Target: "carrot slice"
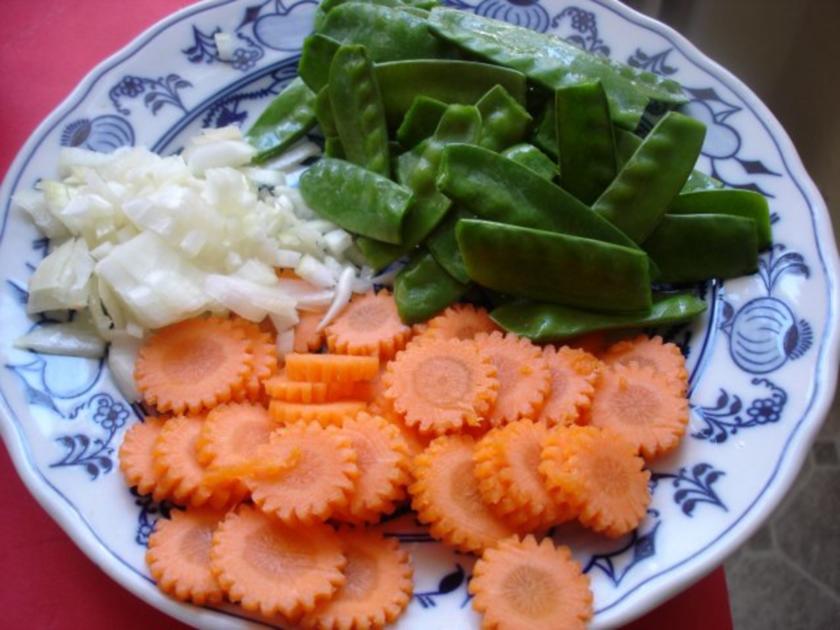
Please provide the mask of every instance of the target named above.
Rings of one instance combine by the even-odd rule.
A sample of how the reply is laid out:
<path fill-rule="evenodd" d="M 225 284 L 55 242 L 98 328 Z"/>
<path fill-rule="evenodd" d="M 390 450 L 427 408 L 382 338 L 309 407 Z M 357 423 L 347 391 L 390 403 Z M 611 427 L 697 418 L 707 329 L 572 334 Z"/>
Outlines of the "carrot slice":
<path fill-rule="evenodd" d="M 475 565 L 468 590 L 474 596 L 472 604 L 474 609 L 483 615 L 482 628 L 512 628 L 534 630 L 584 630 L 593 614 L 593 598 L 588 577 L 582 572 L 581 567 L 572 557 L 570 549 L 565 546 L 556 547 L 549 537 L 539 543 L 529 534 L 522 540 L 515 536 L 499 542 L 496 547 L 487 549 Z"/>
<path fill-rule="evenodd" d="M 596 331 L 579 336 L 565 341 L 565 345 L 569 346 L 570 348 L 582 350 L 598 357 L 599 357 L 605 352 L 609 345 L 609 340 L 605 332 L 601 331 Z"/>
<path fill-rule="evenodd" d="M 245 381 L 252 368 L 253 360 L 248 341 L 241 330 L 228 320 L 213 317 L 191 319 L 160 329 L 141 346 L 135 369 L 135 377 L 138 389 L 148 403 L 155 406 L 161 411 L 182 414 L 188 410 L 193 414 L 230 400 L 236 394 L 245 390 Z"/>
<path fill-rule="evenodd" d="M 371 292 L 355 296 L 337 318 L 326 328 L 327 342 L 330 352 L 355 355 L 374 355 L 386 360 L 392 357 L 406 345 L 412 334 L 411 328 L 402 322 L 397 311 L 395 300 L 388 290 L 382 290 L 377 293 Z"/>
<path fill-rule="evenodd" d="M 490 334 L 481 333 L 476 336 L 475 341 L 481 353 L 489 358 L 495 366 L 500 386 L 495 404 L 488 420 L 491 425 L 497 426 L 523 418 L 535 418 L 539 413 L 549 390 L 551 375 L 548 365 L 543 357 L 541 349 L 526 339 L 512 334 L 505 334 L 495 332 Z"/>
<path fill-rule="evenodd" d="M 196 458 L 204 466 L 226 467 L 238 465 L 251 459 L 256 448 L 262 444 L 267 443 L 271 432 L 277 428 L 264 406 L 252 403 L 232 403 L 219 406 L 209 412 L 196 441 Z"/>
<path fill-rule="evenodd" d="M 297 353 L 317 352 L 322 348 L 325 340 L 325 335 L 323 331 L 318 329 L 319 324 L 323 317 L 324 311 L 299 311 L 299 320 L 294 330 L 293 350 Z"/>
<path fill-rule="evenodd" d="M 278 362 L 277 349 L 271 334 L 263 331 L 259 325 L 241 318 L 235 318 L 231 320 L 235 327 L 242 331 L 249 343 L 249 349 L 252 355 L 253 362 L 251 371 L 245 382 L 245 389 L 237 398 L 241 400 L 247 397 L 255 401 L 259 400 L 264 391 L 262 382 L 277 372 L 278 368 Z"/>
<path fill-rule="evenodd" d="M 430 443 L 433 437 L 427 434 L 422 434 L 414 428 L 408 426 L 400 415 L 392 408 L 382 411 L 373 411 L 398 429 L 406 445 L 410 459 L 421 453 Z"/>
<path fill-rule="evenodd" d="M 492 321 L 484 308 L 477 308 L 471 304 L 458 304 L 448 308 L 441 314 L 428 321 L 428 327 L 422 334 L 443 339 L 448 339 L 452 338 L 465 340 L 472 339 L 479 333 L 491 333 L 499 330 L 498 326 Z"/>
<path fill-rule="evenodd" d="M 269 413 L 274 421 L 284 425 L 288 425 L 298 422 L 316 422 L 324 426 L 339 425 L 345 419 L 353 416 L 366 409 L 366 403 L 362 401 L 341 401 L 315 404 L 291 403 L 279 400 L 272 400 L 269 404 Z"/>
<path fill-rule="evenodd" d="M 589 408 L 594 391 L 594 382 L 601 364 L 595 356 L 585 351 L 564 346 L 556 349 L 552 346 L 545 346 L 542 352 L 548 364 L 551 375 L 551 386 L 539 417 L 550 425 L 567 425 L 580 422 L 582 411 Z"/>
<path fill-rule="evenodd" d="M 496 398 L 498 387 L 495 367 L 487 356 L 478 352 L 474 342 L 451 339 L 447 340 L 431 339 L 422 343 L 412 344 L 387 365 L 383 381 L 385 388 L 385 396 L 391 400 L 396 411 L 403 415 L 408 425 L 425 432 L 441 433 L 459 429 L 464 425 L 475 426 L 480 425 Z"/>
<path fill-rule="evenodd" d="M 327 520 L 336 508 L 346 507 L 359 473 L 356 456 L 350 438 L 340 433 L 336 427 L 324 428 L 315 423 L 307 424 L 300 423 L 278 429 L 271 437 L 268 443 L 257 450 L 256 459 L 267 462 L 284 461 L 293 456 L 298 457 L 295 465 L 278 475 L 246 477 L 245 482 L 251 492 L 253 501 L 264 511 L 291 525 L 304 525 Z"/>
<path fill-rule="evenodd" d="M 661 374 L 674 383 L 678 389 L 678 393 L 683 394 L 687 391 L 688 379 L 684 356 L 677 345 L 670 343 L 664 343 L 660 336 L 649 337 L 645 335 L 640 335 L 630 340 L 619 341 L 608 348 L 603 357 L 603 361 L 608 365 L 628 365 L 635 363 L 643 367 L 648 367 Z"/>
<path fill-rule="evenodd" d="M 220 524 L 213 537 L 211 552 L 211 568 L 223 590 L 231 601 L 240 603 L 244 609 L 269 617 L 279 614 L 291 619 L 314 609 L 318 603 L 331 597 L 345 581 L 342 571 L 347 561 L 336 533 L 328 526 L 316 523 L 303 528 L 292 528 L 249 506 L 241 505 L 236 512 L 231 512 Z"/>
<path fill-rule="evenodd" d="M 474 472 L 482 499 L 499 515 L 523 531 L 533 531 L 552 526 L 574 518 L 575 514 L 567 505 L 556 502 L 546 489 L 539 469 L 542 444 L 549 432 L 545 424 L 524 419 L 505 426 L 492 429 L 477 443 L 474 455 Z"/>
<path fill-rule="evenodd" d="M 159 495 L 158 484 L 158 476 L 155 470 L 153 452 L 156 441 L 167 419 L 160 417 L 146 417 L 143 422 L 135 422 L 125 434 L 119 452 L 120 468 L 128 485 L 136 488 L 138 493 L 142 495 L 153 493 Z M 161 500 L 164 496 L 155 496 L 155 500 Z"/>
<path fill-rule="evenodd" d="M 621 435 L 649 460 L 671 451 L 677 447 L 685 431 L 688 420 L 688 402 L 685 396 L 673 387 L 673 383 L 666 376 L 647 367 L 641 367 L 637 364 L 623 365 L 617 364 L 610 368 L 603 370 L 598 377 L 591 407 L 589 411 L 589 422 L 594 426 L 611 429 Z"/>
<path fill-rule="evenodd" d="M 264 382 L 266 391 L 271 398 L 288 402 L 307 403 L 319 403 L 337 401 L 344 399 L 368 400 L 372 399 L 372 386 L 370 381 L 342 382 L 313 382 L 289 380 L 282 369 L 280 373 Z"/>
<path fill-rule="evenodd" d="M 412 594 L 412 570 L 408 553 L 401 550 L 397 541 L 372 530 L 341 529 L 338 533 L 347 562 L 344 571 L 346 582 L 340 587 L 332 598 L 320 604 L 299 621 L 303 628 L 319 630 L 334 630 L 357 629 L 378 630 L 395 621 L 409 604 Z"/>
<path fill-rule="evenodd" d="M 171 514 L 171 519 L 159 519 L 149 539 L 146 561 L 152 576 L 161 590 L 182 601 L 189 601 L 198 605 L 222 603 L 223 592 L 210 569 L 210 552 L 213 533 L 224 516 L 225 512 L 196 508 L 185 511 L 174 510 Z"/>
<path fill-rule="evenodd" d="M 650 500 L 649 484 L 650 472 L 643 469 L 644 462 L 636 453 L 634 448 L 615 432 L 594 427 L 555 427 L 546 439 L 542 453 L 540 469 L 549 491 L 556 501 L 566 503 L 578 511 L 580 523 L 610 537 L 619 537 L 636 528 L 644 517 Z"/>
<path fill-rule="evenodd" d="M 307 354 L 291 353 L 286 355 L 286 376 L 293 381 L 340 382 L 368 381 L 373 379 L 378 374 L 379 362 L 377 357 L 328 354 Z"/>
<path fill-rule="evenodd" d="M 413 468 L 415 481 L 409 488 L 412 499 L 412 505 L 420 521 L 429 524 L 432 536 L 459 550 L 466 552 L 478 552 L 515 533 L 515 528 L 495 514 L 481 498 L 474 472 L 473 460 L 475 441 L 467 435 L 452 435 L 437 437 L 424 452 L 415 458 Z"/>
<path fill-rule="evenodd" d="M 349 438 L 356 454 L 359 476 L 355 479 L 353 490 L 347 506 L 336 511 L 333 518 L 352 523 L 377 522 L 382 515 L 392 513 L 398 502 L 404 500 L 406 487 L 411 479 L 409 471 L 410 463 L 408 448 L 397 427 L 380 417 L 360 412 L 355 418 L 345 419 L 341 427 L 341 433 Z"/>

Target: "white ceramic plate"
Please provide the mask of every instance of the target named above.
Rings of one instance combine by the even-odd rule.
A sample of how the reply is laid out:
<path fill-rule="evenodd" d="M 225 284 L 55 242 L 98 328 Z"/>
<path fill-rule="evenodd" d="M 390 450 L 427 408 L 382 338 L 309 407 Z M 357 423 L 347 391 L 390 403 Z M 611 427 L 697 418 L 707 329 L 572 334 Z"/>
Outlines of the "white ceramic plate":
<path fill-rule="evenodd" d="M 456 0 L 457 7 L 565 36 L 588 50 L 679 79 L 692 99 L 686 109 L 710 128 L 699 167 L 733 186 L 753 188 L 770 196 L 775 248 L 762 257 L 760 274 L 705 287 L 709 315 L 692 326 L 666 332 L 689 352 L 692 413 L 689 435 L 675 454 L 655 464 L 654 498 L 647 517 L 637 532 L 620 541 L 600 540 L 572 528 L 557 532 L 556 539 L 572 544 L 593 582 L 597 627 L 615 626 L 635 618 L 712 570 L 762 523 L 789 488 L 822 421 L 833 394 L 838 360 L 838 259 L 826 207 L 780 124 L 749 89 L 671 30 L 611 0 Z M 243 627 L 248 624 L 237 609 L 215 610 L 178 604 L 157 592 L 143 562 L 144 544 L 162 508 L 128 492 L 117 469 L 116 451 L 127 425 L 136 421 L 135 411 L 120 398 L 102 362 L 35 354 L 12 349 L 12 340 L 43 321 L 26 318 L 24 307 L 27 276 L 44 253 L 44 243 L 23 217 L 10 213 L 10 194 L 55 174 L 60 146 L 77 146 L 106 151 L 122 145 L 144 144 L 164 153 L 174 152 L 201 127 L 248 123 L 295 73 L 297 56 L 317 4 L 311 0 L 262 2 L 214 0 L 194 5 L 167 18 L 96 68 L 39 128 L 19 154 L 2 185 L 0 239 L 0 412 L 2 432 L 20 475 L 33 494 L 85 552 L 113 578 L 152 605 L 188 623 L 202 627 Z M 416 567 L 415 596 L 399 628 L 478 627 L 465 590 L 473 559 L 443 549 L 405 517 L 389 523 L 389 530 L 411 550 Z M 220 61 L 212 35 L 218 28 L 237 36 L 233 61 Z"/>

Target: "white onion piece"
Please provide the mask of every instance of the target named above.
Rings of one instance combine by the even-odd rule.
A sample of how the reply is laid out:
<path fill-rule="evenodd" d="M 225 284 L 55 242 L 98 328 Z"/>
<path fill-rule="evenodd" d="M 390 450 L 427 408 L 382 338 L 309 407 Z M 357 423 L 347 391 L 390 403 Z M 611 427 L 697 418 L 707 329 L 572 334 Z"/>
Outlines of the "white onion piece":
<path fill-rule="evenodd" d="M 352 288 L 355 275 L 354 268 L 347 266 L 342 272 L 336 285 L 335 296 L 331 305 L 319 323 L 316 330 L 323 330 L 340 312 L 349 302 L 353 292 Z"/>
<path fill-rule="evenodd" d="M 295 310 L 296 300 L 283 292 L 279 287 L 268 287 L 238 278 L 213 274 L 209 274 L 206 278 L 204 285 L 205 292 L 225 307 L 246 319 L 256 322 L 260 322 L 268 315 L 292 319 L 293 324 L 296 320 Z"/>
<path fill-rule="evenodd" d="M 214 39 L 216 46 L 219 60 L 227 62 L 232 60 L 235 48 L 235 42 L 231 34 L 222 31 L 214 33 Z"/>
<path fill-rule="evenodd" d="M 139 349 L 142 344 L 142 339 L 123 334 L 114 337 L 109 348 L 108 359 L 108 366 L 112 377 L 118 389 L 130 403 L 141 399 L 134 379 L 134 370 Z"/>
<path fill-rule="evenodd" d="M 294 345 L 294 329 L 292 328 L 277 333 L 276 344 L 278 359 L 281 366 L 282 366 L 285 360 L 285 356 L 293 351 Z"/>
<path fill-rule="evenodd" d="M 277 157 L 268 161 L 263 165 L 267 168 L 283 170 L 287 170 L 297 168 L 300 162 L 310 158 L 321 154 L 320 148 L 312 142 L 304 138 L 296 143 Z"/>
<path fill-rule="evenodd" d="M 106 343 L 88 321 L 80 319 L 72 322 L 56 324 L 49 324 L 38 327 L 14 341 L 15 347 L 32 350 L 40 353 L 55 354 L 91 358 L 98 358 L 104 355 Z"/>
<path fill-rule="evenodd" d="M 352 238 L 350 234 L 342 229 L 337 229 L 329 232 L 324 235 L 324 240 L 327 250 L 334 256 L 341 257 L 344 253 L 352 244 Z"/>
<path fill-rule="evenodd" d="M 95 264 L 83 239 L 72 239 L 64 243 L 43 259 L 30 278 L 28 283 L 29 297 L 27 313 L 35 313 L 53 310 L 78 309 L 87 306 L 89 290 L 88 285 Z"/>
<path fill-rule="evenodd" d="M 322 263 L 310 255 L 305 255 L 295 268 L 295 272 L 303 279 L 321 288 L 329 288 L 335 286 L 336 282 L 336 276 L 332 270 Z"/>
<path fill-rule="evenodd" d="M 13 206 L 19 212 L 25 213 L 44 235 L 50 239 L 63 239 L 69 237 L 70 233 L 61 221 L 56 218 L 50 211 L 44 192 L 33 190 L 21 190 L 12 197 Z"/>

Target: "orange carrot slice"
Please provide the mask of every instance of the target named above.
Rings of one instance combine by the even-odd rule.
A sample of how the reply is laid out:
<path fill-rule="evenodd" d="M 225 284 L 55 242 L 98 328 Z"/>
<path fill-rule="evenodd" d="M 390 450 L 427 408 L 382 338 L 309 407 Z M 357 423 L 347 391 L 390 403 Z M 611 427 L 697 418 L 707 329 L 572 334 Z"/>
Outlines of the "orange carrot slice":
<path fill-rule="evenodd" d="M 263 511 L 276 517 L 287 524 L 298 526 L 327 520 L 336 508 L 346 507 L 359 473 L 356 454 L 352 447 L 350 438 L 340 433 L 336 427 L 324 428 L 315 423 L 307 424 L 300 423 L 278 429 L 271 437 L 268 443 L 257 450 L 256 459 L 267 462 L 284 461 L 292 457 L 298 458 L 292 467 L 276 476 L 265 476 L 247 477 L 244 481 L 251 491 L 252 499 Z"/>
<path fill-rule="evenodd" d="M 637 364 L 623 365 L 617 364 L 604 370 L 599 374 L 591 407 L 589 411 L 589 422 L 594 426 L 611 429 L 621 435 L 649 460 L 671 451 L 677 447 L 685 431 L 688 420 L 688 400 L 677 390 L 666 376 L 647 367 L 641 367 Z"/>
<path fill-rule="evenodd" d="M 316 403 L 331 402 L 346 399 L 352 399 L 368 401 L 372 398 L 372 386 L 370 381 L 342 382 L 313 382 L 289 380 L 282 369 L 279 374 L 264 382 L 266 391 L 271 398 L 288 402 L 303 403 Z"/>
<path fill-rule="evenodd" d="M 405 443 L 411 460 L 428 446 L 433 437 L 427 434 L 422 434 L 415 429 L 407 425 L 404 420 L 393 408 L 383 411 L 373 411 L 398 429 Z"/>
<path fill-rule="evenodd" d="M 318 329 L 319 324 L 323 317 L 324 311 L 299 311 L 299 320 L 294 330 L 294 335 L 293 350 L 297 353 L 317 352 L 322 348 L 325 340 L 325 335 L 323 331 Z"/>
<path fill-rule="evenodd" d="M 336 511 L 334 518 L 347 522 L 355 523 L 376 522 L 382 515 L 392 513 L 398 502 L 404 500 L 406 487 L 410 481 L 408 448 L 397 427 L 380 417 L 361 412 L 353 418 L 344 420 L 341 427 L 341 433 L 349 438 L 356 454 L 359 476 L 355 479 L 353 490 L 347 506 Z"/>
<path fill-rule="evenodd" d="M 472 339 L 479 333 L 491 333 L 499 330 L 498 326 L 492 321 L 484 308 L 477 308 L 470 304 L 458 304 L 448 308 L 441 314 L 428 321 L 428 325 L 423 334 L 429 336 L 444 339 L 452 338 L 465 340 Z"/>
<path fill-rule="evenodd" d="M 482 499 L 500 516 L 510 522 L 522 531 L 533 531 L 549 527 L 573 519 L 575 514 L 568 506 L 556 502 L 546 489 L 539 469 L 542 444 L 549 432 L 545 424 L 525 419 L 505 426 L 493 429 L 478 441 L 474 455 L 474 471 Z"/>
<path fill-rule="evenodd" d="M 588 577 L 583 573 L 579 564 L 572 558 L 570 549 L 565 546 L 556 547 L 549 537 L 539 543 L 529 534 L 522 540 L 515 536 L 499 542 L 497 546 L 486 550 L 475 566 L 468 590 L 474 597 L 472 603 L 474 609 L 483 615 L 482 627 L 539 630 L 584 630 L 593 614 L 593 598 Z"/>
<path fill-rule="evenodd" d="M 517 532 L 513 527 L 495 514 L 481 498 L 474 472 L 473 458 L 475 443 L 471 437 L 463 435 L 437 437 L 424 452 L 415 458 L 413 469 L 415 481 L 409 488 L 412 499 L 412 505 L 420 521 L 429 524 L 432 536 L 461 551 L 468 552 L 478 552 Z"/>
<path fill-rule="evenodd" d="M 138 493 L 142 495 L 153 493 L 157 495 L 154 500 L 160 500 L 164 498 L 157 489 L 158 478 L 154 465 L 153 448 L 167 419 L 159 417 L 146 417 L 144 421 L 133 424 L 125 434 L 119 452 L 120 468 L 128 485 L 136 488 Z"/>
<path fill-rule="evenodd" d="M 230 321 L 213 317 L 191 319 L 160 329 L 141 346 L 135 369 L 135 377 L 138 389 L 148 403 L 157 407 L 160 411 L 181 414 L 188 411 L 195 413 L 230 400 L 238 392 L 244 391 L 246 379 L 252 368 L 253 360 L 248 341 L 241 330 Z"/>
<path fill-rule="evenodd" d="M 510 334 L 495 332 L 490 334 L 480 333 L 474 338 L 482 355 L 488 356 L 495 366 L 500 386 L 495 404 L 488 418 L 490 425 L 497 426 L 523 418 L 535 418 L 539 413 L 549 390 L 551 376 L 548 365 L 542 355 L 541 349 L 526 339 Z"/>
<path fill-rule="evenodd" d="M 635 363 L 643 367 L 648 367 L 662 375 L 675 384 L 680 394 L 684 394 L 687 390 L 688 380 L 688 375 L 685 364 L 685 358 L 678 346 L 672 343 L 664 343 L 660 336 L 649 337 L 645 335 L 640 335 L 630 340 L 620 341 L 609 347 L 602 358 L 607 365 L 628 365 Z"/>
<path fill-rule="evenodd" d="M 248 398 L 255 401 L 259 400 L 264 390 L 262 383 L 278 371 L 278 359 L 276 345 L 271 334 L 263 331 L 259 325 L 241 318 L 235 318 L 231 320 L 235 327 L 242 331 L 249 343 L 249 349 L 252 355 L 252 369 L 245 383 L 245 390 L 240 394 L 239 399 Z"/>
<path fill-rule="evenodd" d="M 385 388 L 385 396 L 391 400 L 396 411 L 403 415 L 407 424 L 425 432 L 441 433 L 459 429 L 464 425 L 475 426 L 480 425 L 496 398 L 498 387 L 495 368 L 489 358 L 478 352 L 474 342 L 451 339 L 447 340 L 431 339 L 422 343 L 412 344 L 387 365 L 383 381 Z"/>
<path fill-rule="evenodd" d="M 316 422 L 324 426 L 340 425 L 343 420 L 365 410 L 367 404 L 362 401 L 341 401 L 315 404 L 291 403 L 279 400 L 272 400 L 269 404 L 269 413 L 275 422 L 285 425 L 301 422 Z"/>
<path fill-rule="evenodd" d="M 360 530 L 342 529 L 338 533 L 347 562 L 344 571 L 346 582 L 340 587 L 332 598 L 320 604 L 300 620 L 300 625 L 305 629 L 326 630 L 359 629 L 378 630 L 395 621 L 401 614 L 410 602 L 412 593 L 412 570 L 408 554 L 399 548 L 398 542 L 372 530 Z"/>
<path fill-rule="evenodd" d="M 611 537 L 619 537 L 636 528 L 644 517 L 650 500 L 649 471 L 643 470 L 644 462 L 636 453 L 634 447 L 614 432 L 593 427 L 555 427 L 545 441 L 540 466 L 547 488 L 556 501 L 568 504 L 578 511 L 580 522 L 585 526 Z"/>
<path fill-rule="evenodd" d="M 196 458 L 204 466 L 226 467 L 238 465 L 252 458 L 257 447 L 268 442 L 270 433 L 277 428 L 264 406 L 252 403 L 232 403 L 219 406 L 209 412 L 196 441 Z"/>
<path fill-rule="evenodd" d="M 290 380 L 299 381 L 330 382 L 343 382 L 366 381 L 372 380 L 378 374 L 379 362 L 377 357 L 365 356 L 318 354 L 305 354 L 291 353 L 286 355 L 286 375 Z"/>
<path fill-rule="evenodd" d="M 371 292 L 355 296 L 337 318 L 326 328 L 327 342 L 330 352 L 355 355 L 374 355 L 386 360 L 392 357 L 405 346 L 412 334 L 411 328 L 402 322 L 397 311 L 395 300 L 386 289 L 377 293 Z"/>
<path fill-rule="evenodd" d="M 225 512 L 196 508 L 185 511 L 173 510 L 170 519 L 159 519 L 155 525 L 155 530 L 149 538 L 146 560 L 151 574 L 160 589 L 182 601 L 187 601 L 200 605 L 221 603 L 224 594 L 210 569 L 210 555 L 212 536 L 219 523 L 225 516 Z"/>
<path fill-rule="evenodd" d="M 328 526 L 316 523 L 303 528 L 291 528 L 250 506 L 243 505 L 223 519 L 213 537 L 211 552 L 211 568 L 218 582 L 231 601 L 239 603 L 246 610 L 270 617 L 279 614 L 291 619 L 314 609 L 319 602 L 330 598 L 345 581 L 342 571 L 347 561 L 336 533 Z"/>
<path fill-rule="evenodd" d="M 590 406 L 594 390 L 594 382 L 602 363 L 594 356 L 585 351 L 564 346 L 556 349 L 552 346 L 545 346 L 542 352 L 548 364 L 551 375 L 551 387 L 539 417 L 550 425 L 568 425 L 581 421 L 581 412 Z"/>

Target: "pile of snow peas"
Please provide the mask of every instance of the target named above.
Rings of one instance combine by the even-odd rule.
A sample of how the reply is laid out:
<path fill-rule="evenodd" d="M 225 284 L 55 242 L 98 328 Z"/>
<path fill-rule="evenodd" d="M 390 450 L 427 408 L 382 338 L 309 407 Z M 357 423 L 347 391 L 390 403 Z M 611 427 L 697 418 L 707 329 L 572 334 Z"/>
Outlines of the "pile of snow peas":
<path fill-rule="evenodd" d="M 476 299 L 493 305 L 492 318 L 504 328 L 538 341 L 556 341 L 598 330 L 671 324 L 690 320 L 706 308 L 690 285 L 713 278 L 731 278 L 756 271 L 759 252 L 772 244 L 767 199 L 753 191 L 724 189 L 720 182 L 694 169 L 705 138 L 705 125 L 675 110 L 687 100 L 677 82 L 585 52 L 557 37 L 437 5 L 437 0 L 325 0 L 318 8 L 313 32 L 305 39 L 297 77 L 275 99 L 246 134 L 258 151 L 255 161 L 264 162 L 281 153 L 317 126 L 324 138 L 324 156 L 300 176 L 300 193 L 315 212 L 354 234 L 357 253 L 376 271 L 408 259 L 395 278 L 394 292 L 401 318 L 408 323 L 424 321 L 460 299 Z M 635 133 L 645 112 L 667 111 L 643 138 Z"/>

